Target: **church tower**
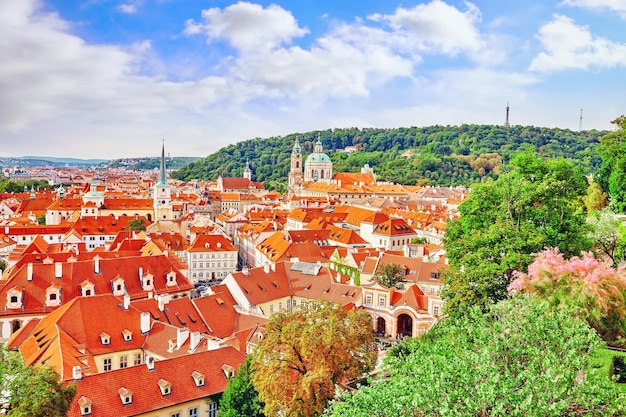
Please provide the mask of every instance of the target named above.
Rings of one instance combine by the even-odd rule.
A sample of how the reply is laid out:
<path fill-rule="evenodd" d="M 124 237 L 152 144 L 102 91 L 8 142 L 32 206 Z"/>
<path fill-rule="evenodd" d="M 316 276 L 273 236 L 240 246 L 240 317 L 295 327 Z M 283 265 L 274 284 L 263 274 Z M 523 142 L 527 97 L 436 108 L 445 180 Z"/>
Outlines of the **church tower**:
<path fill-rule="evenodd" d="M 171 195 L 171 188 L 166 179 L 165 157 L 164 144 L 163 144 L 162 149 L 159 174 L 157 183 L 154 185 L 153 194 L 155 221 L 162 220 L 173 220 L 173 213 Z"/>
<path fill-rule="evenodd" d="M 249 165 L 249 161 L 247 159 L 246 164 L 246 166 L 244 172 L 243 177 L 249 180 L 250 182 L 252 179 L 252 172 Z"/>
<path fill-rule="evenodd" d="M 295 195 L 303 179 L 302 156 L 302 151 L 299 143 L 297 137 L 292 150 L 291 159 L 291 163 L 289 175 L 289 184 L 288 186 L 290 195 Z"/>

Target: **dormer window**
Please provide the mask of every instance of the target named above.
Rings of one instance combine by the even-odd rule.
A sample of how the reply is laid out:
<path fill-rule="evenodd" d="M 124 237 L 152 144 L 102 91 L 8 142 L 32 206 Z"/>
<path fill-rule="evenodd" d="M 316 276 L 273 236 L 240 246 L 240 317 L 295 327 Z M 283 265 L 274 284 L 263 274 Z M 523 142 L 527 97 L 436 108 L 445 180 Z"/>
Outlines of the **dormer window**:
<path fill-rule="evenodd" d="M 78 400 L 78 404 L 81 412 L 81 416 L 87 416 L 91 414 L 92 407 L 92 403 L 87 397 L 83 396 L 81 396 Z"/>
<path fill-rule="evenodd" d="M 161 379 L 158 380 L 158 384 L 161 391 L 161 394 L 164 396 L 171 394 L 171 383 L 161 378 Z"/>
<path fill-rule="evenodd" d="M 110 343 L 110 337 L 106 332 L 102 332 L 100 335 L 100 337 L 102 345 L 109 345 Z"/>
<path fill-rule="evenodd" d="M 126 329 L 125 328 L 122 332 L 123 338 L 125 342 L 129 342 L 132 341 L 132 333 L 130 330 Z"/>
<path fill-rule="evenodd" d="M 61 303 L 61 287 L 57 285 L 52 285 L 46 289 L 46 305 L 49 306 L 59 306 Z"/>
<path fill-rule="evenodd" d="M 7 296 L 7 308 L 21 308 L 22 306 L 23 289 L 19 287 L 13 287 L 8 291 Z"/>
<path fill-rule="evenodd" d="M 142 284 L 142 289 L 145 291 L 149 291 L 154 289 L 153 284 L 153 275 L 149 273 L 147 273 L 141 278 Z"/>
<path fill-rule="evenodd" d="M 221 367 L 225 374 L 227 378 L 231 378 L 235 376 L 235 368 L 232 366 L 227 364 L 223 364 L 222 367 Z"/>
<path fill-rule="evenodd" d="M 125 293 L 125 284 L 124 279 L 118 276 L 114 279 L 113 278 L 112 285 L 113 295 L 118 296 L 123 296 Z"/>
<path fill-rule="evenodd" d="M 176 279 L 176 274 L 174 271 L 170 271 L 170 272 L 166 274 L 166 285 L 169 286 L 174 286 L 177 284 Z"/>
<path fill-rule="evenodd" d="M 196 387 L 203 387 L 205 384 L 205 376 L 201 373 L 197 371 L 193 371 L 192 373 L 192 377 L 194 380 Z"/>
<path fill-rule="evenodd" d="M 85 297 L 95 295 L 95 287 L 93 283 L 87 280 L 85 280 L 80 284 L 82 296 Z"/>
<path fill-rule="evenodd" d="M 430 279 L 436 280 L 439 279 L 439 273 L 437 272 L 431 272 L 430 275 Z"/>
<path fill-rule="evenodd" d="M 123 405 L 128 405 L 132 404 L 132 395 L 133 395 L 132 391 L 131 391 L 124 387 L 121 387 L 118 391 L 121 400 Z"/>

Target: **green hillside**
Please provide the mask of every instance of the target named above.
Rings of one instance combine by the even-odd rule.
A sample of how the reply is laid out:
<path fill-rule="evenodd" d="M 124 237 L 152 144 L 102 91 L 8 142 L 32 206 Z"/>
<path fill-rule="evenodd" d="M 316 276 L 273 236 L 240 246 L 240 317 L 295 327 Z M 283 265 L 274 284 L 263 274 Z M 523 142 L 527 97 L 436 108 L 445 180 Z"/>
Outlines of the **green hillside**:
<path fill-rule="evenodd" d="M 514 126 L 507 129 L 492 125 L 461 125 L 382 129 L 372 128 L 362 129 L 354 128 L 296 133 L 282 137 L 256 138 L 230 145 L 205 158 L 187 165 L 172 174 L 174 178 L 185 180 L 215 180 L 220 175 L 227 177 L 242 177 L 246 161 L 250 161 L 254 179 L 263 182 L 268 189 L 284 189 L 288 177 L 291 149 L 296 138 L 301 142 L 304 157 L 313 150 L 314 143 L 320 138 L 324 146 L 324 150 L 332 158 L 334 171 L 358 172 L 365 163 L 373 167 L 378 179 L 406 184 L 427 184 L 444 186 L 469 185 L 488 177 L 497 177 L 500 165 L 507 162 L 513 154 L 529 147 L 548 157 L 563 157 L 583 166 L 587 172 L 593 172 L 602 164 L 596 149 L 600 138 L 608 132 L 595 130 L 578 132 L 565 129 L 524 126 Z M 360 150 L 350 153 L 340 152 L 348 146 L 355 146 Z M 416 155 L 410 158 L 400 156 L 408 149 Z"/>

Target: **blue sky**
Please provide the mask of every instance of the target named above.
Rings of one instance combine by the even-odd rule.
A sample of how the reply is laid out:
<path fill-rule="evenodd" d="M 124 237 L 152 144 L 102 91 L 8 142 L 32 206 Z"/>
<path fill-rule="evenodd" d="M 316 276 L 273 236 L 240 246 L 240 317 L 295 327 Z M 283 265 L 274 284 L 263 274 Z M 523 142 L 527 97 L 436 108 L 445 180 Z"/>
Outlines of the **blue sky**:
<path fill-rule="evenodd" d="M 159 155 L 162 138 L 172 156 L 205 156 L 226 145 L 251 138 L 344 127 L 386 127 L 504 123 L 506 102 L 510 103 L 510 124 L 578 129 L 580 112 L 583 108 L 583 129 L 612 129 L 611 121 L 626 111 L 626 0 L 485 1 L 303 0 L 288 1 L 136 0 L 0 0 L 0 156 L 42 155 L 87 158 L 109 158 Z"/>

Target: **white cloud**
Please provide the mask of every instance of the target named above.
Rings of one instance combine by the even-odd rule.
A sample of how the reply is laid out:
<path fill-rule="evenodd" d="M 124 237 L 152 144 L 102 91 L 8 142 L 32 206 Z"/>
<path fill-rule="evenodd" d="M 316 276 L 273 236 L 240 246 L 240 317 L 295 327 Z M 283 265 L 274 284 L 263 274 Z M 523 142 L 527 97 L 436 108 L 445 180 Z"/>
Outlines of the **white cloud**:
<path fill-rule="evenodd" d="M 466 2 L 467 9 L 464 13 L 440 0 L 433 0 L 429 3 L 418 5 L 411 9 L 399 8 L 391 15 L 374 14 L 368 17 L 374 21 L 383 21 L 389 24 L 394 30 L 406 32 L 407 36 L 418 50 L 453 55 L 464 52 L 472 52 L 481 48 L 482 41 L 480 33 L 476 26 L 481 20 L 480 10 L 472 3 Z"/>
<path fill-rule="evenodd" d="M 555 15 L 553 20 L 540 28 L 537 37 L 544 50 L 537 55 L 531 62 L 529 69 L 533 71 L 548 72 L 571 69 L 610 68 L 626 66 L 626 44 L 611 41 L 605 38 L 593 35 L 587 26 L 575 24 L 571 18 L 560 15 Z"/>
<path fill-rule="evenodd" d="M 259 5 L 246 2 L 240 2 L 222 9 L 214 8 L 203 10 L 202 15 L 204 22 L 198 23 L 192 20 L 186 21 L 185 34 L 206 34 L 209 41 L 220 39 L 225 39 L 235 48 L 242 51 L 261 50 L 271 50 L 285 44 L 290 44 L 293 37 L 301 37 L 308 33 L 307 29 L 299 28 L 297 23 L 292 14 L 279 6 L 273 4 L 265 8 Z"/>
<path fill-rule="evenodd" d="M 563 0 L 562 5 L 577 7 L 594 10 L 602 10 L 606 9 L 610 11 L 617 12 L 622 18 L 626 19 L 626 0 Z"/>
<path fill-rule="evenodd" d="M 116 8 L 121 12 L 127 14 L 134 14 L 138 12 L 138 8 L 139 8 L 138 4 L 134 3 L 129 3 L 127 4 L 121 4 Z"/>

